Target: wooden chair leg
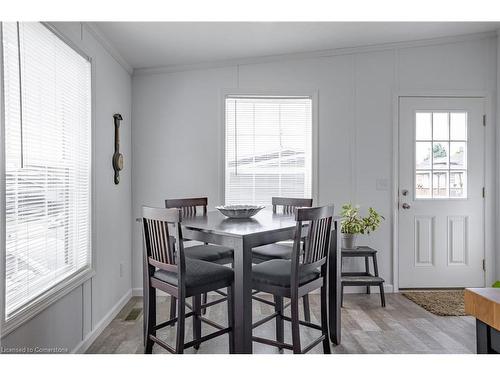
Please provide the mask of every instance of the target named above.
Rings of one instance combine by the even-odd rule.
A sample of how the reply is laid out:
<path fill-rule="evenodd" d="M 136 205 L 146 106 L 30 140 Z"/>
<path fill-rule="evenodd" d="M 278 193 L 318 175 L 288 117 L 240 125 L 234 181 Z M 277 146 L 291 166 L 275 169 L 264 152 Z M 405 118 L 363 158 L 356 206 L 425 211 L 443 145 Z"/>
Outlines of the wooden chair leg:
<path fill-rule="evenodd" d="M 381 303 L 382 307 L 385 307 L 386 306 L 385 297 L 384 288 L 383 284 L 380 284 L 380 291 Z"/>
<path fill-rule="evenodd" d="M 278 312 L 279 314 L 276 318 L 276 341 L 283 343 L 284 341 L 284 321 L 282 318 L 284 304 L 283 297 L 278 296 L 274 296 L 275 310 L 275 312 Z M 283 349 L 280 349 L 280 352 L 283 352 Z"/>
<path fill-rule="evenodd" d="M 300 334 L 299 311 L 299 299 L 295 297 L 291 297 L 291 318 L 292 338 L 293 354 L 301 354 Z"/>
<path fill-rule="evenodd" d="M 156 289 L 149 287 L 148 293 L 144 297 L 143 301 L 144 323 L 144 354 L 151 354 L 154 342 L 149 338 L 149 335 L 155 335 L 154 327 L 156 324 Z"/>
<path fill-rule="evenodd" d="M 177 306 L 176 308 L 177 302 L 176 304 L 177 300 L 175 297 L 171 296 L 170 299 L 170 320 L 174 319 L 176 316 L 176 312 Z M 175 322 L 174 322 L 169 325 L 174 326 L 175 324 Z"/>
<path fill-rule="evenodd" d="M 177 304 L 177 316 L 178 318 L 177 322 L 176 343 L 176 354 L 183 354 L 184 350 L 185 327 L 185 301 L 184 297 L 178 299 L 179 300 Z"/>
<path fill-rule="evenodd" d="M 197 295 L 192 297 L 193 311 L 194 312 L 193 317 L 193 339 L 195 340 L 201 338 L 201 318 L 200 320 L 201 314 L 201 295 Z M 198 350 L 200 346 L 199 344 L 195 345 L 194 344 L 194 349 Z"/>
<path fill-rule="evenodd" d="M 305 321 L 309 322 L 311 321 L 310 312 L 309 296 L 307 294 L 303 296 L 303 300 L 304 316 Z"/>
<path fill-rule="evenodd" d="M 234 299 L 233 292 L 234 294 L 234 289 L 232 286 L 227 288 L 227 297 L 228 319 L 228 325 L 231 329 L 228 334 L 229 336 L 229 352 L 230 354 L 234 354 L 234 305 L 233 303 Z"/>
<path fill-rule="evenodd" d="M 149 321 L 148 317 L 149 311 L 149 285 L 144 280 L 143 291 L 143 343 L 144 347 L 146 347 L 148 335 L 148 325 Z"/>
<path fill-rule="evenodd" d="M 327 289 L 325 284 L 321 289 L 321 321 L 322 333 L 325 337 L 323 341 L 323 346 L 324 354 L 330 354 L 331 352 L 330 344 L 329 339 L 328 318 L 327 307 L 328 302 L 327 297 Z"/>
<path fill-rule="evenodd" d="M 207 303 L 208 293 L 204 293 L 203 296 L 203 304 L 206 304 Z M 206 314 L 206 310 L 208 309 L 204 308 L 203 308 L 201 312 L 203 316 L 204 315 Z"/>

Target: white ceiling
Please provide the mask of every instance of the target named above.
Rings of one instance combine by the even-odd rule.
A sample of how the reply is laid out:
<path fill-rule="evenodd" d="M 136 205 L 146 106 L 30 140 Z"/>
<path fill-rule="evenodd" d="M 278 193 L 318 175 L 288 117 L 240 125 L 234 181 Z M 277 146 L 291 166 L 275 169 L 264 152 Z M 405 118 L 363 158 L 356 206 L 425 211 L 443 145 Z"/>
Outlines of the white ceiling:
<path fill-rule="evenodd" d="M 400 42 L 492 31 L 500 28 L 499 22 L 373 22 L 367 23 L 355 22 L 187 22 L 100 22 L 95 24 L 114 47 L 133 68 L 147 68 L 211 62 L 323 50 L 396 42 Z"/>

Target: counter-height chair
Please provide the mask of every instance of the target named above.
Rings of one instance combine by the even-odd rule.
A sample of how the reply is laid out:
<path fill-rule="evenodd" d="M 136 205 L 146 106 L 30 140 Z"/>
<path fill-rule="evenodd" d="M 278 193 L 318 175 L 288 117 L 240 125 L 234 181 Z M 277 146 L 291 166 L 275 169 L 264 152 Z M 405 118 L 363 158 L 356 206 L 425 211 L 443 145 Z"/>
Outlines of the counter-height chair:
<path fill-rule="evenodd" d="M 252 249 L 252 262 L 257 264 L 268 260 L 277 259 L 291 259 L 292 253 L 292 244 L 282 243 L 276 243 L 257 247 Z M 272 207 L 273 213 L 289 214 L 293 214 L 295 208 L 306 207 L 312 207 L 313 199 L 305 198 L 272 197 Z M 303 297 L 304 316 L 306 321 L 310 322 L 310 308 L 308 294 Z M 283 302 L 282 298 L 276 297 L 274 303 L 277 309 L 283 309 Z M 258 296 L 254 299 L 264 302 Z"/>
<path fill-rule="evenodd" d="M 253 248 L 252 255 L 253 263 L 261 263 L 261 262 L 273 259 L 291 259 L 292 249 L 291 244 L 281 243 L 272 244 L 266 245 Z M 272 197 L 272 209 L 275 214 L 281 213 L 282 214 L 293 214 L 295 208 L 306 207 L 312 207 L 313 201 L 312 199 L 278 197 Z"/>
<path fill-rule="evenodd" d="M 144 253 L 143 257 L 144 319 L 144 339 L 145 353 L 151 353 L 155 342 L 171 353 L 183 353 L 184 349 L 191 347 L 198 348 L 201 342 L 229 333 L 229 350 L 231 354 L 234 350 L 233 331 L 233 288 L 234 274 L 231 268 L 217 264 L 187 257 L 184 250 L 181 225 L 182 213 L 180 209 L 171 209 L 143 207 L 142 214 Z M 156 288 L 179 300 L 177 316 L 160 324 L 156 324 Z M 224 327 L 201 316 L 201 309 L 223 301 L 227 299 L 228 311 L 228 327 Z M 177 323 L 175 348 L 156 336 L 158 330 L 172 324 Z M 227 298 L 211 302 L 205 305 L 201 304 L 201 294 L 216 290 L 220 288 L 228 288 Z M 193 340 L 185 344 L 185 318 L 193 316 Z M 203 321 L 219 330 L 205 336 L 201 337 L 201 325 Z M 193 310 L 187 313 L 185 299 L 193 296 Z M 173 236 L 175 241 L 170 240 Z"/>
<path fill-rule="evenodd" d="M 185 248 L 185 255 L 187 258 L 201 260 L 221 264 L 232 264 L 233 260 L 233 249 L 218 245 L 211 245 L 207 243 L 204 244 L 196 245 Z M 165 208 L 176 208 L 182 211 L 183 217 L 194 216 L 198 215 L 200 211 L 202 215 L 207 215 L 208 197 L 198 197 L 196 198 L 172 199 L 165 199 Z M 175 317 L 176 307 L 176 300 L 173 296 L 171 299 L 170 316 L 171 320 Z M 207 303 L 207 294 L 203 293 L 203 303 Z M 205 314 L 206 309 L 202 309 L 202 313 Z M 225 293 L 218 291 L 219 294 L 225 295 Z M 184 240 L 184 242 L 188 242 L 190 240 Z"/>
<path fill-rule="evenodd" d="M 330 353 L 328 333 L 327 298 L 327 261 L 329 252 L 333 211 L 333 206 L 306 208 L 299 208 L 295 210 L 296 227 L 292 254 L 291 259 L 275 259 L 252 265 L 252 288 L 258 291 L 269 293 L 282 298 L 291 298 L 291 317 L 285 316 L 283 310 L 279 311 L 253 324 L 253 329 L 275 318 L 278 327 L 276 341 L 270 339 L 254 336 L 253 341 L 274 346 L 280 349 L 288 349 L 296 353 L 306 353 L 322 341 L 324 353 Z M 321 289 L 321 325 L 299 320 L 299 302 L 300 298 L 317 289 Z M 301 325 L 322 331 L 320 337 L 304 348 L 301 347 L 299 329 Z M 284 343 L 283 336 L 284 320 L 291 322 L 292 336 L 292 344 Z M 305 246 L 301 246 L 303 224 L 307 224 L 307 234 L 305 240 Z"/>

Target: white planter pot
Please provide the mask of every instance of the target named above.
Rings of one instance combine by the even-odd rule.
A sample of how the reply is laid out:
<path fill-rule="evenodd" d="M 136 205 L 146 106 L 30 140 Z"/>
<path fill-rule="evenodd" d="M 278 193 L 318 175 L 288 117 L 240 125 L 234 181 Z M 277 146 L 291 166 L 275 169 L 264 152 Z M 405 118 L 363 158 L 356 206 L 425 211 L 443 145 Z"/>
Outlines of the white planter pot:
<path fill-rule="evenodd" d="M 355 249 L 356 247 L 355 243 L 356 241 L 356 234 L 352 234 L 342 233 L 342 243 L 341 245 L 343 249 Z"/>

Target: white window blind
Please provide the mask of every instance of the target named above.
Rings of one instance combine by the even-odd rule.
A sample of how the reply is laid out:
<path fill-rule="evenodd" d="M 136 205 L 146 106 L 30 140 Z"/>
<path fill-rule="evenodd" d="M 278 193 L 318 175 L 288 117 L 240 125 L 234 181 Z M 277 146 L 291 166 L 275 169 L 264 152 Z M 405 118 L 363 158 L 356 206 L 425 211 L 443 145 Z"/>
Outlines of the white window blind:
<path fill-rule="evenodd" d="M 61 282 L 89 269 L 91 257 L 91 63 L 41 23 L 3 23 L 4 88 L 5 160 L 5 254 L 6 278 L 5 315 L 7 320 L 35 300 L 42 297 Z"/>
<path fill-rule="evenodd" d="M 310 198 L 312 187 L 312 98 L 306 97 L 227 96 L 225 100 L 225 204 L 255 204 L 270 205 L 272 196 Z"/>

